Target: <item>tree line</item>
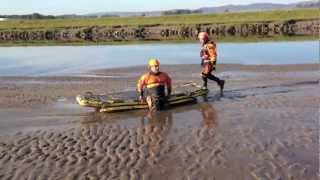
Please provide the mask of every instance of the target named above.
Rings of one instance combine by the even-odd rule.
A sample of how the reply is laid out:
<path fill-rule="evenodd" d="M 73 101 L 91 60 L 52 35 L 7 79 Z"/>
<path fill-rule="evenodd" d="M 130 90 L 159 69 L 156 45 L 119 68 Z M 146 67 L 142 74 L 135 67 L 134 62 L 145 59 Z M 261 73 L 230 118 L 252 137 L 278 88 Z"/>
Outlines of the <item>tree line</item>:
<path fill-rule="evenodd" d="M 33 20 L 46 19 L 60 19 L 77 18 L 89 18 L 106 17 L 119 17 L 116 15 L 106 15 L 98 16 L 94 15 L 90 16 L 74 15 L 73 14 L 69 15 L 61 15 L 57 16 L 51 15 L 43 15 L 39 13 L 31 13 L 33 14 L 19 15 L 0 15 L 0 18 L 13 19 Z"/>
<path fill-rule="evenodd" d="M 176 15 L 187 14 L 202 13 L 202 11 L 200 10 L 195 10 L 181 9 L 178 9 L 174 10 L 164 11 L 160 14 L 165 16 L 168 15 Z"/>

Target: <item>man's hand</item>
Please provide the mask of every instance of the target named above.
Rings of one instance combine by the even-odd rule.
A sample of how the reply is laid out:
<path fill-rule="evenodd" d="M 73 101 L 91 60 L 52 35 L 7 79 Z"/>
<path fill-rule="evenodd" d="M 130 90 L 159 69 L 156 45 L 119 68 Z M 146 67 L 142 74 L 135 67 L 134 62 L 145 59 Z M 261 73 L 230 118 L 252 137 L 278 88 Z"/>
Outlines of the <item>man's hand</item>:
<path fill-rule="evenodd" d="M 207 55 L 203 55 L 201 58 L 201 59 L 206 60 L 210 57 Z"/>

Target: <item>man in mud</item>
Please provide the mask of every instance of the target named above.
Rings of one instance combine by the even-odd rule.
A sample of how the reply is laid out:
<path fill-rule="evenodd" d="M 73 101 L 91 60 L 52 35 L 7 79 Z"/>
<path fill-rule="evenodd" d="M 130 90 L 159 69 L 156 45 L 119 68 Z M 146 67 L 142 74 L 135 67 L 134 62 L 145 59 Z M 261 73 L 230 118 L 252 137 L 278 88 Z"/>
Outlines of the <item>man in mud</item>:
<path fill-rule="evenodd" d="M 170 96 L 171 92 L 172 85 L 171 83 L 171 79 L 167 73 L 163 72 L 160 71 L 159 66 L 160 68 L 160 63 L 158 59 L 150 59 L 148 63 L 149 71 L 141 76 L 139 80 L 137 85 L 137 89 L 140 95 L 139 98 L 141 102 L 145 102 L 144 94 L 145 96 L 144 92 L 146 91 L 146 100 L 148 104 L 150 111 L 160 111 L 164 109 L 165 109 L 168 104 L 167 101 L 167 97 Z M 167 89 L 167 94 L 166 96 L 165 89 L 166 87 Z"/>
<path fill-rule="evenodd" d="M 217 54 L 216 46 L 215 42 L 210 40 L 207 32 L 201 32 L 198 34 L 198 38 L 202 46 L 200 53 L 202 69 L 203 88 L 203 89 L 207 89 L 207 83 L 208 79 L 215 81 L 219 86 L 220 88 L 220 94 L 223 95 L 223 92 L 225 81 L 220 79 L 212 74 L 212 70 L 213 72 L 216 68 Z"/>

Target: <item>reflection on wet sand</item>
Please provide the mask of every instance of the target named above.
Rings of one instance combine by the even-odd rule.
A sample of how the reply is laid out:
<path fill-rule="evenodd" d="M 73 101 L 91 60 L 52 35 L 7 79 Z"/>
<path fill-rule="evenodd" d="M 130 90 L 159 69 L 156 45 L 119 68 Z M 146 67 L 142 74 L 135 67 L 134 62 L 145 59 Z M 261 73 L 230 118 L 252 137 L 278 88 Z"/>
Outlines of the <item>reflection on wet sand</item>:
<path fill-rule="evenodd" d="M 203 103 L 199 104 L 203 119 L 202 124 L 202 126 L 208 128 L 212 128 L 217 127 L 218 123 L 217 122 L 217 113 L 216 111 L 211 104 L 207 103 Z"/>
<path fill-rule="evenodd" d="M 171 124 L 174 122 L 173 115 L 176 114 L 193 111 L 197 111 L 201 112 L 201 123 L 203 127 L 212 128 L 217 127 L 217 113 L 213 105 L 208 102 L 208 97 L 203 97 L 203 102 L 196 104 L 192 105 L 188 105 L 181 107 L 175 107 L 171 109 L 160 112 L 154 112 L 152 113 L 145 110 L 134 111 L 128 112 L 130 113 L 125 112 L 119 113 L 108 113 L 90 112 L 85 115 L 81 121 L 81 124 L 93 123 L 97 122 L 106 123 L 112 123 L 118 120 L 133 119 L 141 119 L 141 125 L 151 125 L 161 127 L 165 124 L 169 122 Z M 219 96 L 211 98 L 216 100 L 221 97 Z"/>

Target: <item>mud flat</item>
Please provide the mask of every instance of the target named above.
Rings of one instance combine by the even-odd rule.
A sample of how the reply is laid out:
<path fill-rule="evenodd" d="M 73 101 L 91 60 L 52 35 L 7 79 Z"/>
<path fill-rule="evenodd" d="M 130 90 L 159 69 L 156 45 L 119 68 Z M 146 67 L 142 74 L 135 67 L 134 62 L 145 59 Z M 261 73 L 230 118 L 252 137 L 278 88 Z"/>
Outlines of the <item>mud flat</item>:
<path fill-rule="evenodd" d="M 137 78 L 145 67 L 99 70 L 73 77 L 0 77 L 0 179 L 253 179 L 319 179 L 319 153 L 319 65 L 313 64 L 304 65 L 251 66 L 235 65 L 219 65 L 217 75 L 227 80 L 224 97 L 217 95 L 218 89 L 214 83 L 210 83 L 210 93 L 206 99 L 200 98 L 198 104 L 180 107 L 152 115 L 144 111 L 126 112 L 115 114 L 98 114 L 89 109 L 77 107 L 73 96 L 88 90 L 98 93 L 108 93 L 134 90 Z M 177 65 L 161 67 L 172 75 L 175 86 L 191 81 L 200 82 L 198 65 Z"/>

